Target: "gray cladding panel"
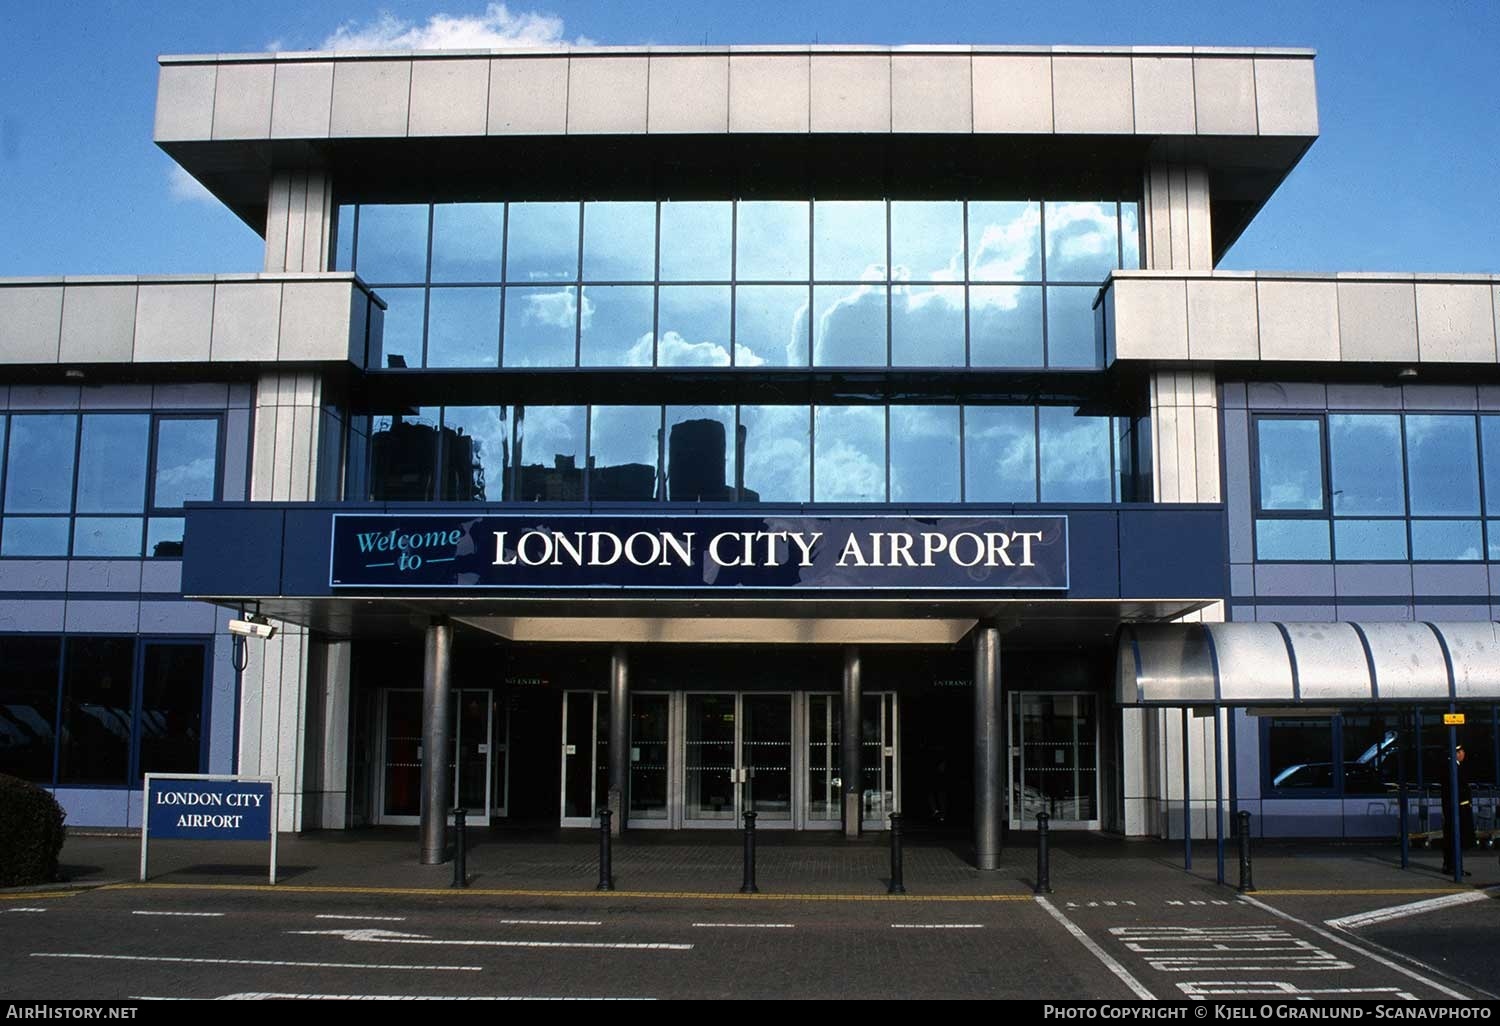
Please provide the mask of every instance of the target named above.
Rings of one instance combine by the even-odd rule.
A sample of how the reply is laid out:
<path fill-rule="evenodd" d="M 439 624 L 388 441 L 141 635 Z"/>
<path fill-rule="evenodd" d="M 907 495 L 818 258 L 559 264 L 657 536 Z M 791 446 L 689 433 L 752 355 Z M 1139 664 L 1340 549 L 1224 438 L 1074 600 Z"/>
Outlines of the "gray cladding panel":
<path fill-rule="evenodd" d="M 360 138 L 402 136 L 407 135 L 412 60 L 377 60 L 356 62 L 338 62 L 335 67 L 330 132 L 331 137 L 356 137 Z"/>
<path fill-rule="evenodd" d="M 1335 593 L 1334 567 L 1330 564 L 1308 563 L 1257 563 L 1256 568 L 1257 595 L 1262 598 L 1287 597 L 1332 597 Z"/>
<path fill-rule="evenodd" d="M 266 139 L 271 129 L 275 66 L 269 63 L 223 64 L 218 70 L 215 86 L 212 132 L 214 139 Z"/>
<path fill-rule="evenodd" d="M 1338 361 L 1340 356 L 1339 317 L 1336 282 L 1265 281 L 1258 283 L 1259 356 L 1263 360 L 1307 361 Z"/>
<path fill-rule="evenodd" d="M 1134 132 L 1134 103 L 1131 85 L 1131 58 L 1123 56 L 1113 57 L 1056 56 L 1052 62 L 1055 130 L 1060 133 L 1099 134 L 1130 134 Z"/>
<path fill-rule="evenodd" d="M 1162 56 L 1132 57 L 1132 67 L 1135 127 L 1137 132 L 1179 135 L 1192 135 L 1196 130 L 1196 116 L 1193 77 L 1193 63 L 1190 58 Z"/>
<path fill-rule="evenodd" d="M 69 363 L 114 362 L 130 362 L 133 351 L 137 290 L 134 284 L 69 286 L 64 287 L 61 328 L 60 361 Z"/>
<path fill-rule="evenodd" d="M 1338 294 L 1341 355 L 1343 359 L 1355 361 L 1385 361 L 1416 360 L 1418 356 L 1415 287 L 1412 283 L 1339 281 L 1337 285 Z"/>
<path fill-rule="evenodd" d="M 1193 60 L 1198 133 L 1209 135 L 1254 135 L 1257 129 L 1254 64 L 1252 58 L 1198 57 Z"/>
<path fill-rule="evenodd" d="M 1255 60 L 1255 90 L 1259 131 L 1264 135 L 1316 136 L 1319 129 L 1314 65 L 1312 61 L 1257 56 Z"/>
<path fill-rule="evenodd" d="M 128 600 L 80 600 L 70 599 L 66 601 L 65 624 L 64 629 L 71 633 L 136 633 L 139 625 L 139 601 L 134 599 Z"/>
<path fill-rule="evenodd" d="M 1341 598 L 1372 597 L 1394 597 L 1409 598 L 1412 594 L 1412 569 L 1410 564 L 1364 564 L 1340 563 L 1335 565 L 1336 594 Z"/>
<path fill-rule="evenodd" d="M 154 137 L 158 142 L 210 139 L 212 131 L 217 65 L 164 65 L 159 68 L 154 130 Z"/>
<path fill-rule="evenodd" d="M 56 286 L 21 286 L 0 288 L 0 353 L 7 362 L 18 362 L 54 364 L 58 361 L 63 307 L 63 289 Z"/>
<path fill-rule="evenodd" d="M 329 136 L 333 92 L 334 66 L 332 62 L 310 62 L 306 63 L 280 63 L 276 64 L 270 136 L 277 139 L 292 138 L 320 139 Z"/>
<path fill-rule="evenodd" d="M 280 283 L 236 282 L 215 285 L 211 355 L 214 361 L 274 361 L 277 357 L 277 338 L 281 323 L 282 289 Z"/>
<path fill-rule="evenodd" d="M 1052 59 L 1048 56 L 975 54 L 971 61 L 974 131 L 982 133 L 1011 133 L 1044 134 L 1052 132 L 1054 125 L 1052 78 Z"/>
<path fill-rule="evenodd" d="M 729 57 L 729 132 L 775 132 L 806 133 L 810 126 L 810 57 L 806 55 L 766 55 L 742 54 Z"/>
<path fill-rule="evenodd" d="M 419 60 L 413 62 L 408 132 L 409 136 L 483 136 L 486 132 L 490 62 L 481 58 L 458 60 Z"/>
<path fill-rule="evenodd" d="M 146 284 L 139 287 L 137 300 L 134 357 L 135 362 L 207 362 L 210 357 L 214 284 Z"/>
<path fill-rule="evenodd" d="M 1496 323 L 1491 289 L 1465 284 L 1448 284 L 1417 282 L 1416 289 L 1419 357 L 1422 361 L 1492 363 L 1496 361 Z"/>
<path fill-rule="evenodd" d="M 488 134 L 562 134 L 567 131 L 569 62 L 566 58 L 538 58 L 493 59 L 490 63 L 489 104 L 487 126 Z"/>
<path fill-rule="evenodd" d="M 639 58 L 623 56 L 570 60 L 567 93 L 567 131 L 571 134 L 638 134 L 646 131 L 648 112 L 648 62 Z"/>
<path fill-rule="evenodd" d="M 1418 599 L 1425 596 L 1489 596 L 1489 577 L 1487 567 L 1483 564 L 1443 563 L 1417 563 L 1412 565 L 1413 593 Z"/>
<path fill-rule="evenodd" d="M 891 58 L 886 55 L 846 55 L 816 54 L 811 58 L 810 79 L 810 123 L 812 132 L 888 132 L 891 128 Z"/>
<path fill-rule="evenodd" d="M 70 592 L 139 592 L 141 588 L 142 562 L 138 560 L 73 560 L 68 563 L 67 587 Z"/>
<path fill-rule="evenodd" d="M 1326 408 L 1327 398 L 1325 386 L 1320 383 L 1296 382 L 1249 382 L 1247 386 L 1247 404 L 1250 409 L 1305 409 L 1320 410 Z"/>
<path fill-rule="evenodd" d="M 973 131 L 973 94 L 969 56 L 899 54 L 891 58 L 891 125 L 894 132 L 968 133 Z"/>
<path fill-rule="evenodd" d="M 729 58 L 725 56 L 664 56 L 650 58 L 648 89 L 648 132 L 720 134 L 728 131 L 729 113 Z"/>
<path fill-rule="evenodd" d="M 173 560 L 149 560 L 144 563 L 141 573 L 141 592 L 146 593 L 181 593 L 181 562 Z"/>

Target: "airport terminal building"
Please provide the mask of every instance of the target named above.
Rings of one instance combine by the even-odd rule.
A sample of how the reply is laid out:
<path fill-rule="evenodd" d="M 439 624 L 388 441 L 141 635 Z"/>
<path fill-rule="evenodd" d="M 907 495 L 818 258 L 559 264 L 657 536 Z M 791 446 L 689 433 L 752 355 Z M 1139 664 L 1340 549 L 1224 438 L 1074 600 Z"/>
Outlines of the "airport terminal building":
<path fill-rule="evenodd" d="M 421 824 L 423 858 L 441 859 L 443 809 L 465 806 L 471 824 L 588 827 L 607 806 L 621 829 L 734 829 L 753 810 L 760 829 L 883 831 L 890 817 L 972 838 L 978 866 L 996 865 L 1007 829 L 1055 828 L 1212 837 L 1217 798 L 1251 812 L 1257 835 L 1396 836 L 1396 785 L 1429 788 L 1461 739 L 1476 786 L 1496 783 L 1500 595 L 1500 276 L 1215 271 L 1215 265 L 1318 137 L 1313 53 L 1283 49 L 808 46 L 161 57 L 155 141 L 266 240 L 264 269 L 242 274 L 0 280 L 0 770 L 53 787 L 74 825 L 136 827 L 145 771 L 279 776 L 283 830 Z M 270 640 L 227 633 L 248 615 L 277 628 Z"/>

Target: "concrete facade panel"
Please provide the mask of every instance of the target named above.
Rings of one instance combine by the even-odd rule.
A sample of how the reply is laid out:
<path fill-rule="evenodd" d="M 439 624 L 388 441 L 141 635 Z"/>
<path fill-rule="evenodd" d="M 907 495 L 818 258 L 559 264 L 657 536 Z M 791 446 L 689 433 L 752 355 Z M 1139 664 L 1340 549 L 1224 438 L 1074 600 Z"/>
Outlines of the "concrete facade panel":
<path fill-rule="evenodd" d="M 419 59 L 413 61 L 411 71 L 411 89 L 408 136 L 483 136 L 486 132 L 490 68 L 488 59 L 477 58 L 458 60 Z"/>
<path fill-rule="evenodd" d="M 50 560 L 0 559 L 0 592 L 62 592 L 66 590 L 68 565 L 66 561 Z"/>
<path fill-rule="evenodd" d="M 497 58 L 490 62 L 490 79 L 487 124 L 488 134 L 564 134 L 567 130 L 569 62 L 566 57 L 550 58 Z"/>
<path fill-rule="evenodd" d="M 81 405 L 81 387 L 66 385 L 27 385 L 17 384 L 11 386 L 9 408 L 16 411 L 29 410 L 51 410 L 78 409 Z"/>
<path fill-rule="evenodd" d="M 56 632 L 64 630 L 66 601 L 59 599 L 7 599 L 0 601 L 0 631 L 35 631 Z"/>
<path fill-rule="evenodd" d="M 334 70 L 332 62 L 278 62 L 275 68 L 270 134 L 272 139 L 304 138 L 319 139 L 328 137 L 331 123 Z"/>
<path fill-rule="evenodd" d="M 1327 393 L 1324 384 L 1313 382 L 1248 382 L 1247 387 L 1247 404 L 1250 409 L 1304 409 L 1321 410 L 1327 407 Z"/>
<path fill-rule="evenodd" d="M 181 593 L 181 562 L 173 560 L 149 560 L 144 562 L 141 572 L 141 593 Z"/>
<path fill-rule="evenodd" d="M 1339 281 L 1338 292 L 1341 359 L 1348 361 L 1415 361 L 1418 357 L 1415 289 L 1411 282 Z"/>
<path fill-rule="evenodd" d="M 1261 598 L 1276 597 L 1316 598 L 1325 596 L 1331 598 L 1335 595 L 1335 580 L 1334 569 L 1331 564 L 1318 564 L 1258 563 L 1256 569 L 1257 596 Z"/>
<path fill-rule="evenodd" d="M 1248 58 L 1197 57 L 1193 60 L 1198 133 L 1202 135 L 1254 135 L 1257 131 L 1257 112 L 1255 88 L 1254 61 Z"/>
<path fill-rule="evenodd" d="M 138 385 L 125 385 L 112 384 L 96 387 L 88 387 L 80 390 L 80 408 L 87 410 L 126 409 L 150 409 L 152 404 L 152 386 L 148 384 Z"/>
<path fill-rule="evenodd" d="M 412 64 L 412 60 L 374 60 L 357 62 L 341 61 L 335 65 L 329 135 L 334 138 L 400 137 L 407 135 Z"/>
<path fill-rule="evenodd" d="M 810 64 L 810 123 L 812 132 L 889 132 L 891 127 L 891 57 L 884 55 L 847 55 L 813 54 Z"/>
<path fill-rule="evenodd" d="M 159 67 L 153 138 L 160 142 L 207 139 L 211 137 L 215 97 L 216 66 L 211 64 L 202 65 L 172 64 Z"/>
<path fill-rule="evenodd" d="M 124 828 L 134 825 L 129 816 L 130 800 L 136 789 L 118 788 L 90 788 L 60 787 L 52 790 L 59 804 L 66 814 L 66 821 L 69 825 L 105 828 Z"/>
<path fill-rule="evenodd" d="M 139 613 L 139 631 L 143 634 L 213 634 L 216 629 L 216 607 L 205 603 L 180 601 L 141 601 Z"/>
<path fill-rule="evenodd" d="M 898 132 L 968 133 L 974 129 L 972 81 L 969 56 L 897 54 L 891 58 L 891 130 Z"/>
<path fill-rule="evenodd" d="M 209 358 L 213 316 L 214 284 L 187 284 L 157 285 L 145 284 L 138 288 L 134 357 L 135 362 L 207 362 Z"/>
<path fill-rule="evenodd" d="M 647 131 L 654 133 L 725 133 L 729 128 L 729 58 L 725 56 L 654 56 L 649 59 Z"/>
<path fill-rule="evenodd" d="M 1335 282 L 1263 281 L 1257 283 L 1260 345 L 1261 360 L 1320 361 L 1339 361 L 1339 315 L 1337 289 Z"/>
<path fill-rule="evenodd" d="M 648 60 L 643 56 L 570 58 L 567 94 L 567 133 L 572 134 L 606 133 L 611 134 L 639 134 L 648 130 Z"/>
<path fill-rule="evenodd" d="M 142 562 L 137 560 L 75 560 L 68 562 L 67 587 L 70 592 L 139 592 L 141 584 Z"/>
<path fill-rule="evenodd" d="M 1398 622 L 1413 620 L 1413 611 L 1411 603 L 1340 603 L 1337 607 L 1337 616 L 1328 618 L 1341 621 L 1364 622 Z"/>
<path fill-rule="evenodd" d="M 1123 56 L 1056 56 L 1052 62 L 1054 117 L 1055 129 L 1058 133 L 1099 134 L 1131 134 L 1134 130 L 1134 102 L 1131 84 L 1131 58 Z"/>
<path fill-rule="evenodd" d="M 1314 61 L 1305 59 L 1282 59 L 1257 56 L 1255 60 L 1255 91 L 1259 130 L 1262 135 L 1296 135 L 1317 136 L 1319 128 L 1315 80 Z"/>
<path fill-rule="evenodd" d="M 1179 280 L 1143 282 L 1144 288 L 1117 285 L 1113 290 L 1115 315 L 1113 330 L 1117 359 L 1188 359 L 1189 353 L 1187 282 Z"/>
<path fill-rule="evenodd" d="M 63 290 L 59 360 L 66 363 L 128 363 L 132 359 L 134 338 L 137 289 L 135 284 L 101 285 L 68 285 Z"/>
<path fill-rule="evenodd" d="M 1258 357 L 1256 284 L 1249 280 L 1222 280 L 1188 279 L 1187 284 L 1187 319 L 1189 350 L 1192 359 L 1254 360 Z"/>
<path fill-rule="evenodd" d="M 1494 363 L 1496 359 L 1496 321 L 1492 301 L 1492 289 L 1476 284 L 1456 284 L 1417 282 L 1416 295 L 1419 357 L 1424 362 L 1471 362 Z"/>
<path fill-rule="evenodd" d="M 347 287 L 343 282 L 287 282 L 283 287 L 278 359 L 283 361 L 346 360 L 350 359 L 350 311 L 346 300 Z"/>
<path fill-rule="evenodd" d="M 1399 389 L 1403 406 L 1408 410 L 1439 410 L 1472 411 L 1478 408 L 1476 387 L 1467 385 L 1405 385 Z"/>
<path fill-rule="evenodd" d="M 1046 56 L 974 54 L 971 61 L 974 132 L 981 133 L 1045 134 L 1053 131 L 1052 59 Z"/>
<path fill-rule="evenodd" d="M 1413 589 L 1411 564 L 1364 564 L 1340 563 L 1335 565 L 1336 594 L 1341 598 L 1358 597 L 1410 597 Z"/>
<path fill-rule="evenodd" d="M 1171 135 L 1191 135 L 1197 130 L 1193 78 L 1193 61 L 1187 57 L 1132 57 L 1132 70 L 1135 128 L 1137 132 Z"/>
<path fill-rule="evenodd" d="M 775 132 L 806 133 L 810 126 L 810 57 L 806 55 L 731 55 L 729 59 L 729 132 Z"/>
<path fill-rule="evenodd" d="M 1320 605 L 1294 604 L 1261 604 L 1256 607 L 1256 621 L 1263 623 L 1273 622 L 1288 623 L 1323 623 L 1335 620 L 1335 608 L 1332 604 Z"/>
<path fill-rule="evenodd" d="M 59 357 L 64 288 L 55 286 L 0 287 L 0 361 L 13 364 L 28 363 L 57 364 Z"/>
<path fill-rule="evenodd" d="M 1248 596 L 1252 597 L 1255 595 L 1254 568 L 1253 564 L 1231 564 L 1230 571 L 1231 592 L 1232 596 Z"/>
<path fill-rule="evenodd" d="M 1401 389 L 1379 384 L 1347 384 L 1330 382 L 1327 386 L 1327 403 L 1329 409 L 1368 410 L 1399 409 L 1401 405 Z"/>
<path fill-rule="evenodd" d="M 211 360 L 216 361 L 271 361 L 276 359 L 278 334 L 281 317 L 282 287 L 279 283 L 222 282 L 215 285 L 211 347 Z"/>
<path fill-rule="evenodd" d="M 1419 600 L 1425 596 L 1489 596 L 1489 572 L 1484 564 L 1436 563 L 1413 563 L 1411 567 L 1413 583 L 1413 595 Z"/>
<path fill-rule="evenodd" d="M 1489 603 L 1458 603 L 1424 604 L 1418 602 L 1414 605 L 1413 614 L 1415 620 L 1421 622 L 1482 622 L 1490 619 L 1491 607 Z"/>
<path fill-rule="evenodd" d="M 275 70 L 272 63 L 232 63 L 220 66 L 216 77 L 212 129 L 212 139 L 264 139 L 270 133 Z"/>
<path fill-rule="evenodd" d="M 66 605 L 65 631 L 72 633 L 136 633 L 139 625 L 139 600 L 80 600 L 68 599 Z"/>
<path fill-rule="evenodd" d="M 203 383 L 165 383 L 154 386 L 152 404 L 155 409 L 223 409 L 226 404 L 228 389 L 226 384 L 207 382 Z"/>

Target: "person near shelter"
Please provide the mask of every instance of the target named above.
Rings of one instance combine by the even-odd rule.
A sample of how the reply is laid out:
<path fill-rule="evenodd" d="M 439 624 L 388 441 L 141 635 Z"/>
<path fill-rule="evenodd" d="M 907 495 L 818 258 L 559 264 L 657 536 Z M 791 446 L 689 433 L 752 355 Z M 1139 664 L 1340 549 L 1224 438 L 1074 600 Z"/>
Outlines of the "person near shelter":
<path fill-rule="evenodd" d="M 1457 820 L 1459 843 L 1466 852 L 1476 845 L 1476 838 L 1471 789 L 1464 763 L 1466 754 L 1461 744 L 1456 746 L 1453 755 L 1454 773 L 1443 772 L 1440 782 L 1443 814 L 1443 861 L 1442 872 L 1450 875 L 1453 871 L 1453 825 L 1451 784 L 1456 774 L 1457 786 L 1458 814 Z M 1471 875 L 1465 870 L 1465 876 Z"/>

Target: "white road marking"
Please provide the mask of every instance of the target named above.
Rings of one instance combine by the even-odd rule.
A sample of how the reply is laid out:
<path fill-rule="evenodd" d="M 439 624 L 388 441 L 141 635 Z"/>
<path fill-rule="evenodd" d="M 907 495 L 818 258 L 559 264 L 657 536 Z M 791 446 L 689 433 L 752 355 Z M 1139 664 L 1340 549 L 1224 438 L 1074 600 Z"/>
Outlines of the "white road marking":
<path fill-rule="evenodd" d="M 1416 996 L 1397 987 L 1345 988 L 1300 988 L 1288 982 L 1264 980 L 1206 980 L 1177 983 L 1178 988 L 1188 997 L 1198 999 L 1221 997 L 1260 996 L 1274 996 L 1287 998 L 1328 997 L 1348 998 L 1358 995 L 1388 995 L 1405 1000 L 1417 1000 Z"/>
<path fill-rule="evenodd" d="M 1388 968 L 1392 969 L 1433 989 L 1444 995 L 1457 1000 L 1470 1000 L 1467 996 L 1369 950 L 1367 946 L 1357 945 L 1328 931 L 1273 907 L 1247 894 L 1241 896 L 1240 900 L 1280 918 L 1297 924 L 1324 938 L 1360 954 Z M 1413 959 L 1414 963 L 1432 971 L 1430 967 Z"/>
<path fill-rule="evenodd" d="M 1157 1000 L 1156 996 L 1142 984 L 1119 963 L 1057 909 L 1044 896 L 1036 896 L 1034 900 L 1040 905 L 1104 965 L 1107 969 L 1128 986 L 1137 997 L 1143 1000 Z"/>
<path fill-rule="evenodd" d="M 982 929 L 984 924 L 916 924 L 894 923 L 890 926 L 895 929 Z"/>
<path fill-rule="evenodd" d="M 133 910 L 131 915 L 148 916 L 179 917 L 202 917 L 206 918 L 219 917 L 224 917 L 226 913 L 218 912 L 189 912 L 167 911 L 153 911 Z"/>
<path fill-rule="evenodd" d="M 1351 930 L 1444 908 L 1490 899 L 1495 895 L 1490 892 L 1500 890 L 1492 888 L 1485 890 L 1478 890 L 1446 895 L 1439 897 L 1375 910 L 1325 921 L 1327 925 L 1340 929 Z"/>
<path fill-rule="evenodd" d="M 327 914 L 317 914 L 313 918 L 325 920 L 358 921 L 403 922 L 407 919 L 403 916 L 370 916 Z"/>
<path fill-rule="evenodd" d="M 418 934 L 408 934 L 376 929 L 335 930 L 314 930 L 288 931 L 291 935 L 338 936 L 350 941 L 362 942 L 441 946 L 567 949 L 614 950 L 649 950 L 684 951 L 693 949 L 693 944 L 654 942 L 600 942 L 461 939 L 437 939 Z"/>
<path fill-rule="evenodd" d="M 600 1001 L 656 1001 L 651 997 L 530 996 L 526 995 L 483 996 L 427 995 L 338 995 L 261 992 L 245 992 L 223 995 L 215 1000 L 283 1000 L 287 999 L 357 1001 Z M 193 1000 L 189 999 L 168 999 L 132 998 L 132 1000 Z"/>
<path fill-rule="evenodd" d="M 1353 965 L 1310 943 L 1276 927 L 1216 927 L 1126 926 L 1110 928 L 1110 933 L 1132 951 L 1143 955 L 1150 968 L 1162 972 L 1185 972 L 1203 969 L 1253 971 L 1308 971 L 1353 970 Z"/>
<path fill-rule="evenodd" d="M 500 919 L 499 923 L 507 925 L 532 925 L 555 926 L 600 926 L 603 921 L 560 920 Z"/>
<path fill-rule="evenodd" d="M 42 907 L 15 907 L 2 910 L 6 912 L 29 913 L 41 913 L 48 910 Z"/>
<path fill-rule="evenodd" d="M 82 953 L 33 952 L 30 957 L 191 964 L 326 968 L 440 971 L 483 971 L 481 966 L 378 964 L 298 961 L 155 956 Z"/>
<path fill-rule="evenodd" d="M 778 929 L 794 929 L 796 924 L 784 923 L 725 923 L 695 922 L 690 925 L 696 928 L 755 928 Z"/>

